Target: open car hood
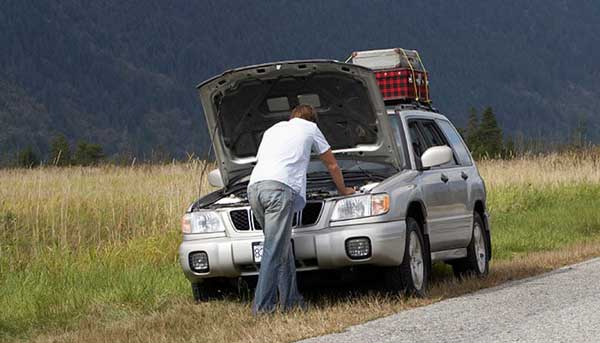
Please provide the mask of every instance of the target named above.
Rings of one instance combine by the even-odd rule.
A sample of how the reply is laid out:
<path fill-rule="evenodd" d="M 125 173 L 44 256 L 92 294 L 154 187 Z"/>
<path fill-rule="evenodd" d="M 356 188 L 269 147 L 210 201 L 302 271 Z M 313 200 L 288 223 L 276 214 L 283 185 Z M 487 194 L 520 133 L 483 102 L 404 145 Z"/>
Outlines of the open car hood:
<path fill-rule="evenodd" d="M 249 173 L 256 161 L 256 154 L 264 131 L 279 121 L 288 120 L 292 109 L 300 103 L 313 105 L 318 113 L 317 123 L 332 148 L 334 154 L 359 159 L 389 163 L 398 168 L 400 164 L 383 102 L 374 74 L 370 69 L 355 65 L 325 60 L 279 62 L 245 67 L 227 71 L 198 85 L 199 93 L 223 181 L 226 186 L 233 179 Z"/>

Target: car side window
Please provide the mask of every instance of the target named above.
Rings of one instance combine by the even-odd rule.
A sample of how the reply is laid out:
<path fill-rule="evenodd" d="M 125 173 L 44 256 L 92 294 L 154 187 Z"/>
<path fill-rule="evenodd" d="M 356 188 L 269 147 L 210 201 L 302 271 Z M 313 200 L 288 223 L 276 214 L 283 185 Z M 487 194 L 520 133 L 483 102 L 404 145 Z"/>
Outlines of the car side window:
<path fill-rule="evenodd" d="M 420 158 L 424 151 L 428 148 L 426 143 L 422 136 L 418 126 L 418 122 L 413 120 L 408 122 L 409 132 L 410 136 L 411 146 L 416 157 Z"/>
<path fill-rule="evenodd" d="M 442 146 L 447 145 L 450 147 L 438 125 L 432 120 L 419 120 L 420 124 L 424 136 L 427 141 L 427 148 L 435 146 Z M 458 161 L 454 153 L 454 158 L 449 162 L 439 167 L 446 168 L 458 165 Z"/>
<path fill-rule="evenodd" d="M 467 148 L 454 127 L 448 122 L 444 120 L 436 120 L 450 144 L 457 158 L 460 165 L 466 166 L 470 166 L 473 164 L 469 153 Z"/>
<path fill-rule="evenodd" d="M 427 148 L 434 146 L 442 146 L 446 144 L 440 133 L 437 128 L 434 122 L 430 121 L 422 121 L 423 131 L 425 137 L 429 143 Z"/>

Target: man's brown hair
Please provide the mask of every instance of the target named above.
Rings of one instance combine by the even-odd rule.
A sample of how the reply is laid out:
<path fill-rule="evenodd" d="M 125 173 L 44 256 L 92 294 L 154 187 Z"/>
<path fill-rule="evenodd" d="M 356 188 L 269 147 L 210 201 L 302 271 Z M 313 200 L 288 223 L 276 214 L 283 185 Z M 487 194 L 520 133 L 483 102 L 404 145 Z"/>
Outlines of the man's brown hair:
<path fill-rule="evenodd" d="M 312 106 L 303 104 L 297 106 L 293 109 L 291 114 L 290 119 L 297 118 L 299 118 L 307 120 L 312 122 L 316 122 L 317 117 L 315 111 Z"/>

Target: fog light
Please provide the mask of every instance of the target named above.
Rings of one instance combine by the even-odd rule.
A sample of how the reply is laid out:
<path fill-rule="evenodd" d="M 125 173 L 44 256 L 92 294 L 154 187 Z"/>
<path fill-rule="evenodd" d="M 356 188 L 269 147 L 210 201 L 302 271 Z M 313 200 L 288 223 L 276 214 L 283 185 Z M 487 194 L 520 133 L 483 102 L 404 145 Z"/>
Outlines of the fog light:
<path fill-rule="evenodd" d="M 189 261 L 190 267 L 194 272 L 203 273 L 207 272 L 209 271 L 209 267 L 208 256 L 206 252 L 202 251 L 200 252 L 194 252 L 189 254 Z"/>
<path fill-rule="evenodd" d="M 345 244 L 346 248 L 346 252 L 348 256 L 352 259 L 363 259 L 371 257 L 371 246 L 370 239 L 366 237 L 359 237 L 357 238 L 351 238 L 347 240 Z"/>

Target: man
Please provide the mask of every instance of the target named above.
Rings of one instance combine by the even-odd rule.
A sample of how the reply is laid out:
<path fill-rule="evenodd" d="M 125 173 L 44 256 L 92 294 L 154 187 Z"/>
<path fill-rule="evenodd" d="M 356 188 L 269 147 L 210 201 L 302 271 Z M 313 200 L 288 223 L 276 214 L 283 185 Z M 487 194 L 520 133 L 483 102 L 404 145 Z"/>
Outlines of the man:
<path fill-rule="evenodd" d="M 340 194 L 347 195 L 354 193 L 354 189 L 345 186 L 341 171 L 327 141 L 316 124 L 316 114 L 312 107 L 307 105 L 299 105 L 293 109 L 290 120 L 277 123 L 265 131 L 257 155 L 257 163 L 252 173 L 248 187 L 248 198 L 255 217 L 263 228 L 265 238 L 259 276 L 252 310 L 254 314 L 275 312 L 277 292 L 278 290 L 281 309 L 285 311 L 297 306 L 304 307 L 304 301 L 297 288 L 295 263 L 291 243 L 291 227 L 293 214 L 304 207 L 306 200 L 306 175 L 312 149 L 319 154 L 321 160 L 327 168 Z"/>

